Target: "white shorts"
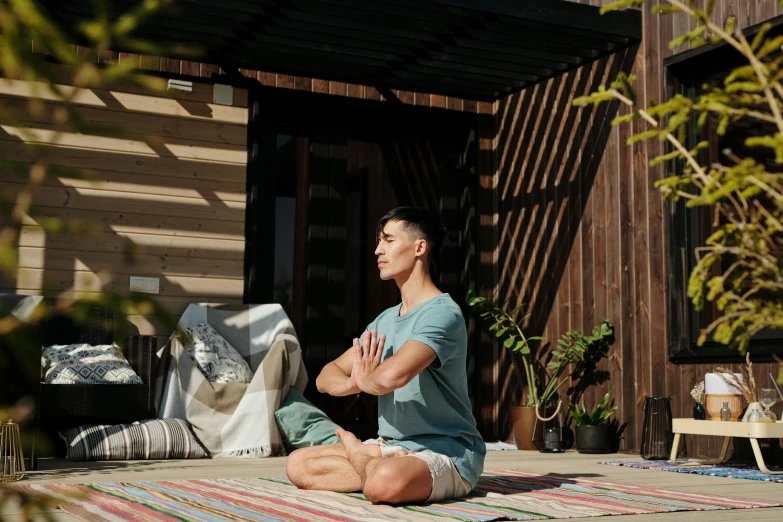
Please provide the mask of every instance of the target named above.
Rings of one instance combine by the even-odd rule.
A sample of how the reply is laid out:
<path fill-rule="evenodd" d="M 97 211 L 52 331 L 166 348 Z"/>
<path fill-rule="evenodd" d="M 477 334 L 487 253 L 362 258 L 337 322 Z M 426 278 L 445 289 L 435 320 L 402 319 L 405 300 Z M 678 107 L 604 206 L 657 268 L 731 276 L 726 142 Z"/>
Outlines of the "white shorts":
<path fill-rule="evenodd" d="M 469 481 L 461 477 L 453 463 L 447 456 L 428 450 L 424 450 L 408 455 L 420 459 L 427 463 L 433 480 L 432 492 L 426 502 L 429 503 L 464 497 L 471 491 L 472 487 Z M 364 444 L 376 444 L 380 446 L 382 458 L 393 457 L 398 451 L 405 449 L 398 446 L 389 445 L 383 437 L 379 437 L 363 441 Z"/>

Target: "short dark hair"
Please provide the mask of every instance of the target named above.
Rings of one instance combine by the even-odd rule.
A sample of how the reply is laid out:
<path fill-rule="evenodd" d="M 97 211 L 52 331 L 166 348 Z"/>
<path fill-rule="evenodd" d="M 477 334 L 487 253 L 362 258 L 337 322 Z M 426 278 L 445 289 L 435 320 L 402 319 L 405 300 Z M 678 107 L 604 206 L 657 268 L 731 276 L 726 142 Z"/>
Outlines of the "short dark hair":
<path fill-rule="evenodd" d="M 376 227 L 376 241 L 379 241 L 384 228 L 387 223 L 391 221 L 397 221 L 405 223 L 405 228 L 406 232 L 416 239 L 426 239 L 429 251 L 428 259 L 432 261 L 439 251 L 443 243 L 445 237 L 448 231 L 442 222 L 438 214 L 423 208 L 411 207 L 399 207 L 390 211 L 381 218 Z"/>

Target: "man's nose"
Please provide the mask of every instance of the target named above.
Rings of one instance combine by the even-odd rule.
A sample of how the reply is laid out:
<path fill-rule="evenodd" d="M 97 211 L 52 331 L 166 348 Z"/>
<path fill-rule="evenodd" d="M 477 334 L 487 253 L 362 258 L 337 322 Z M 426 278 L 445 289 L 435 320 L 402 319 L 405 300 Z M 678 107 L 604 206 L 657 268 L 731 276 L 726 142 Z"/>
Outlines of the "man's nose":
<path fill-rule="evenodd" d="M 382 255 L 383 251 L 380 244 L 376 247 L 374 254 L 377 256 L 378 255 Z"/>

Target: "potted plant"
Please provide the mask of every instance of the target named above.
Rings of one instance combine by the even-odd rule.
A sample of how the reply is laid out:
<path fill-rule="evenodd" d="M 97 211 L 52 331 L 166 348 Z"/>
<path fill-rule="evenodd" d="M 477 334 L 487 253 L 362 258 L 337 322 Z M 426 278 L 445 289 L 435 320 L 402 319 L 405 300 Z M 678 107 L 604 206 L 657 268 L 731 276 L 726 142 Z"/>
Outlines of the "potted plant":
<path fill-rule="evenodd" d="M 618 407 L 614 405 L 609 407 L 610 394 L 608 391 L 590 413 L 588 412 L 583 401 L 580 406 L 573 404 L 570 409 L 570 414 L 576 425 L 576 450 L 581 453 L 610 453 L 612 446 L 612 436 L 610 425 L 605 422 Z"/>
<path fill-rule="evenodd" d="M 511 406 L 510 413 L 513 437 L 517 448 L 531 450 L 542 449 L 544 421 L 550 420 L 558 415 L 561 405 L 557 392 L 562 386 L 573 379 L 578 379 L 584 369 L 607 355 L 610 346 L 614 341 L 613 327 L 606 321 L 593 329 L 592 335 L 586 336 L 577 331 L 566 332 L 553 348 L 535 341 L 545 341 L 543 337 L 525 335 L 523 325 L 531 314 L 516 318 L 524 304 L 509 310 L 504 309 L 506 304 L 480 296 L 471 290 L 468 294 L 468 305 L 472 312 L 491 323 L 489 328 L 504 346 L 518 356 L 518 360 L 512 359 L 512 367 L 521 382 L 527 386 L 527 400 L 524 406 Z M 521 369 L 516 360 L 521 361 Z"/>

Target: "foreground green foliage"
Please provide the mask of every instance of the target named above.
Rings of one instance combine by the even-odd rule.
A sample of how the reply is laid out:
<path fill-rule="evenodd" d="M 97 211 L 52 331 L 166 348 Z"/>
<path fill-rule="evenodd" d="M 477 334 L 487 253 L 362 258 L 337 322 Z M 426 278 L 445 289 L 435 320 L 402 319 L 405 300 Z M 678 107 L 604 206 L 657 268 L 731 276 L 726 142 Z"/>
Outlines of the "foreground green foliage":
<path fill-rule="evenodd" d="M 24 81 L 33 90 L 23 110 L 4 104 L 0 105 L 0 120 L 17 129 L 32 157 L 24 161 L 5 155 L 0 156 L 0 172 L 5 180 L 15 184 L 14 194 L 4 193 L 0 186 L 0 279 L 15 281 L 19 264 L 18 242 L 24 226 L 37 226 L 48 237 L 60 235 L 95 235 L 98 229 L 94 222 L 47 216 L 34 205 L 37 192 L 51 178 L 92 179 L 92 172 L 55 164 L 30 123 L 45 113 L 44 98 L 53 105 L 56 129 L 46 141 L 56 146 L 65 133 L 120 137 L 126 136 L 124 129 L 90 123 L 83 118 L 74 100 L 83 89 L 118 87 L 132 85 L 163 93 L 167 83 L 162 79 L 139 73 L 136 63 L 130 61 L 99 64 L 99 58 L 119 46 L 134 52 L 159 56 L 169 52 L 185 50 L 138 40 L 132 36 L 133 30 L 159 10 L 173 4 L 172 0 L 145 0 L 115 20 L 109 18 L 106 1 L 95 1 L 95 20 L 86 21 L 79 27 L 80 35 L 91 47 L 76 47 L 69 34 L 55 24 L 35 2 L 28 0 L 0 0 L 0 79 Z M 35 323 L 53 314 L 69 315 L 76 321 L 84 321 L 92 304 L 96 303 L 115 309 L 118 342 L 125 338 L 126 318 L 130 313 L 155 316 L 163 324 L 173 326 L 171 318 L 157 302 L 145 294 L 133 294 L 106 290 L 94 297 L 80 297 L 72 291 L 59 292 L 48 286 L 45 279 L 41 294 L 52 298 L 36 310 L 30 322 Z M 16 317 L 6 314 L 0 317 L 0 341 L 13 339 L 11 334 L 22 325 Z M 67 65 L 74 75 L 67 80 L 59 76 L 54 64 Z M 128 241 L 125 251 L 127 263 L 133 264 L 138 250 Z M 36 373 L 30 379 L 40 378 Z"/>
<path fill-rule="evenodd" d="M 705 10 L 698 8 L 693 0 L 662 0 L 661 5 L 652 6 L 653 13 L 669 14 L 680 13 L 693 19 L 697 28 L 669 43 L 672 50 L 688 44 L 693 47 L 724 41 L 742 55 L 748 63 L 735 69 L 717 86 L 705 85 L 696 100 L 677 95 L 662 104 L 650 99 L 647 108 L 640 107 L 633 86 L 635 77 L 622 74 L 610 85 L 573 102 L 577 105 L 597 104 L 617 100 L 632 109 L 630 113 L 617 117 L 612 123 L 618 125 L 642 119 L 648 128 L 630 137 L 628 144 L 649 139 L 658 139 L 667 143 L 671 150 L 649 161 L 651 167 L 664 162 L 674 163 L 678 173 L 655 182 L 665 200 L 686 199 L 687 208 L 706 207 L 714 209 L 716 230 L 696 251 L 697 262 L 689 277 L 687 294 L 698 311 L 708 302 L 716 305 L 722 314 L 702 331 L 697 342 L 701 347 L 710 334 L 715 341 L 734 348 L 744 355 L 756 334 L 766 329 L 783 330 L 783 169 L 783 86 L 780 81 L 783 76 L 783 36 L 769 36 L 770 24 L 765 24 L 750 42 L 736 29 L 733 17 L 723 27 L 711 21 L 715 2 L 707 1 Z M 749 157 L 739 157 L 737 151 L 723 150 L 721 163 L 704 164 L 700 152 L 708 147 L 708 142 L 686 143 L 688 126 L 694 122 L 699 129 L 714 121 L 719 135 L 725 135 L 729 125 L 742 120 L 751 122 L 754 128 L 770 129 L 766 135 L 748 137 L 743 145 L 759 154 L 770 156 L 773 167 Z M 627 7 L 643 7 L 647 0 L 622 0 L 601 8 L 604 12 Z M 778 379 L 783 381 L 783 368 Z"/>
<path fill-rule="evenodd" d="M 5 154 L 0 156 L 0 177 L 14 186 L 13 193 L 4 193 L 0 186 L 0 281 L 16 281 L 19 265 L 19 241 L 23 227 L 37 226 L 47 237 L 65 234 L 94 235 L 99 229 L 94 222 L 49 217 L 35 206 L 36 193 L 51 178 L 92 179 L 91 172 L 56 164 L 41 141 L 56 146 L 66 133 L 116 137 L 126 137 L 125 129 L 93 124 L 82 117 L 74 101 L 83 89 L 103 89 L 134 85 L 156 92 L 166 93 L 166 83 L 163 79 L 138 73 L 136 61 L 106 63 L 111 50 L 121 47 L 129 52 L 152 56 L 165 56 L 175 52 L 196 58 L 197 54 L 191 49 L 143 41 L 133 36 L 134 30 L 160 10 L 174 5 L 172 0 L 141 0 L 134 8 L 115 19 L 111 19 L 105 0 L 93 1 L 95 20 L 86 20 L 72 35 L 56 25 L 34 0 L 0 0 L 0 82 L 21 81 L 33 91 L 23 109 L 0 103 L 0 121 L 15 128 L 31 156 L 23 161 Z M 5 310 L 0 315 L 0 343 L 13 360 L 26 360 L 19 354 L 41 346 L 29 346 L 32 340 L 19 332 L 53 315 L 65 315 L 80 323 L 86 323 L 91 307 L 96 304 L 114 309 L 115 337 L 120 345 L 124 342 L 128 314 L 152 315 L 165 327 L 175 328 L 174 321 L 162 306 L 148 295 L 114 291 L 106 288 L 89 298 L 71 290 L 59 292 L 45 283 L 38 293 L 51 298 L 36 309 L 34 315 L 24 324 Z M 51 519 L 52 498 L 3 484 L 0 488 L 0 521 L 9 505 L 16 505 L 24 519 Z M 31 413 L 30 400 L 7 405 L 6 398 L 0 396 L 0 418 L 23 422 Z M 44 98 L 47 105 L 54 105 L 54 130 L 46 140 L 40 140 L 30 123 L 45 114 Z M 125 250 L 126 263 L 133 264 L 139 251 L 129 241 Z M 33 368 L 13 368 L 19 371 L 27 371 L 31 380 L 40 380 L 40 366 Z M 63 78 L 53 64 L 68 67 L 73 77 Z M 0 350 L 0 367 L 8 363 Z M 78 37 L 85 46 L 76 48 Z"/>

